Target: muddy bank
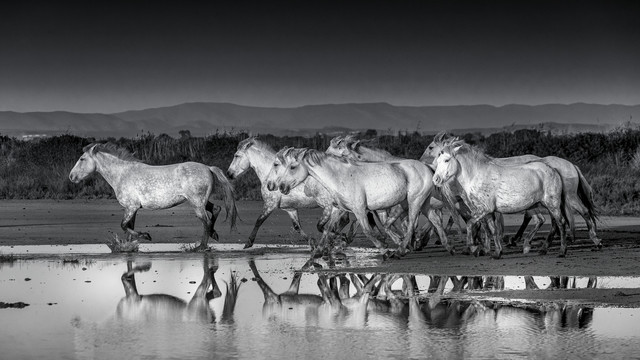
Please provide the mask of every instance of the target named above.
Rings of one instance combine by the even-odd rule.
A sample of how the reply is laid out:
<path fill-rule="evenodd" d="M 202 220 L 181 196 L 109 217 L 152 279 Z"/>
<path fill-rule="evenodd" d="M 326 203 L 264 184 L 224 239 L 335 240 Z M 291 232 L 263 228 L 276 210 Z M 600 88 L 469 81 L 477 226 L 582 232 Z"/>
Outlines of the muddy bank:
<path fill-rule="evenodd" d="M 403 259 L 375 262 L 373 267 L 362 269 L 368 272 L 409 273 L 444 275 L 494 275 L 587 276 L 631 276 L 640 274 L 640 218 L 628 217 L 604 217 L 599 224 L 599 235 L 603 240 L 604 248 L 600 251 L 592 251 L 583 221 L 578 219 L 577 241 L 570 246 L 567 258 L 558 258 L 558 242 L 546 256 L 540 256 L 534 251 L 525 255 L 521 253 L 521 248 L 506 249 L 502 259 L 494 260 L 489 257 L 476 257 L 461 255 L 450 256 L 438 245 L 431 244 L 423 251 L 410 254 Z M 122 235 L 119 224 L 123 212 L 116 200 L 73 200 L 63 201 L 41 200 L 5 200 L 0 203 L 0 246 L 103 243 L 115 233 Z M 189 206 L 180 206 L 173 209 L 157 211 L 140 211 L 136 223 L 136 229 L 149 232 L 153 243 L 193 243 L 200 240 L 202 226 Z M 240 201 L 238 205 L 241 220 L 237 231 L 231 232 L 222 212 L 216 227 L 221 243 L 240 244 L 244 243 L 262 209 L 262 203 L 255 201 Z M 282 211 L 275 211 L 263 225 L 259 231 L 256 243 L 305 245 L 304 240 L 292 230 L 290 218 Z M 315 225 L 321 210 L 300 210 L 300 217 L 304 232 L 318 237 Z M 507 234 L 514 232 L 521 220 L 521 216 L 506 216 Z M 360 234 L 352 245 L 362 247 L 371 247 L 370 243 Z M 460 250 L 464 240 L 459 236 L 451 236 Z M 549 229 L 546 223 L 536 239 L 541 240 Z M 258 255 L 265 251 L 255 249 L 246 253 Z"/>

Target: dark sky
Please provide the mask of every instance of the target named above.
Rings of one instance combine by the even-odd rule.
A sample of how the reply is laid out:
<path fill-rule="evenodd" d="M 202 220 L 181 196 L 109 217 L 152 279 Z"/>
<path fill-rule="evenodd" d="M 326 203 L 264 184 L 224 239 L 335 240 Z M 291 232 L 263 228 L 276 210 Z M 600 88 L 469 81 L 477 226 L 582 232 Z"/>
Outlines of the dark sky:
<path fill-rule="evenodd" d="M 0 9 L 0 110 L 27 111 L 69 110 L 83 112 L 112 112 L 198 101 L 228 102 L 261 106 L 296 106 L 308 104 L 385 101 L 396 105 L 523 104 L 588 102 L 630 104 L 640 104 L 640 7 L 634 2 L 502 1 L 476 1 L 418 2 L 397 0 L 388 2 L 300 1 L 290 3 L 229 1 L 234 6 L 181 1 L 170 5 L 142 1 L 116 2 L 15 2 Z"/>

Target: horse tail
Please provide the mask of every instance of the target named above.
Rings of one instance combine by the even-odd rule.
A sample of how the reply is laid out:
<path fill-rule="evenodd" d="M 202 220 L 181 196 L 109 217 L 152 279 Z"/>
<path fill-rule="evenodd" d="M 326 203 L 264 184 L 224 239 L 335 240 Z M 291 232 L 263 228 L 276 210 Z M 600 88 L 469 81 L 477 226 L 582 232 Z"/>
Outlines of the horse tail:
<path fill-rule="evenodd" d="M 579 177 L 578 196 L 579 198 L 587 209 L 589 218 L 593 221 L 595 227 L 596 221 L 598 218 L 599 212 L 593 200 L 593 191 L 589 183 L 587 182 L 578 166 L 574 166 L 577 172 Z"/>
<path fill-rule="evenodd" d="M 225 221 L 231 216 L 231 222 L 230 226 L 231 230 L 237 229 L 236 222 L 238 217 L 236 204 L 235 199 L 235 191 L 233 186 L 227 178 L 223 171 L 219 168 L 214 166 L 210 166 L 209 168 L 211 172 L 214 176 L 222 188 L 224 193 L 225 208 L 226 212 L 226 216 Z"/>
<path fill-rule="evenodd" d="M 567 198 L 567 193 L 565 189 L 564 182 L 565 181 L 561 181 L 561 198 L 560 210 L 565 220 L 569 225 L 573 240 L 575 237 L 575 221 L 573 217 L 573 213 L 569 202 Z M 562 180 L 562 178 L 558 171 L 556 169 L 556 173 L 560 176 L 560 179 Z M 560 224 L 557 225 L 560 226 Z"/>

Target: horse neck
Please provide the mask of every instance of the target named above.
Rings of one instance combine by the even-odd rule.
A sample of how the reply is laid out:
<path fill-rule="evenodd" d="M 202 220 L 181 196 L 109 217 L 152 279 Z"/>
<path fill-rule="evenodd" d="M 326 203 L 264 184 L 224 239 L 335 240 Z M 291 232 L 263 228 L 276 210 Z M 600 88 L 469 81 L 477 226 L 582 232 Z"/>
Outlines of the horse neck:
<path fill-rule="evenodd" d="M 317 180 L 320 184 L 332 193 L 341 192 L 340 179 L 342 174 L 349 174 L 350 170 L 345 167 L 353 166 L 340 160 L 328 157 L 323 160 L 322 164 L 316 164 L 312 166 L 306 161 L 304 162 L 310 176 Z"/>
<path fill-rule="evenodd" d="M 115 189 L 116 186 L 120 181 L 122 177 L 130 167 L 138 163 L 121 159 L 109 154 L 99 153 L 95 156 L 96 164 L 96 171 L 101 174 L 104 179 L 108 182 L 111 187 Z"/>
<path fill-rule="evenodd" d="M 249 159 L 250 165 L 262 183 L 264 182 L 271 168 L 276 157 L 275 152 L 270 151 L 267 149 L 262 149 L 260 150 L 252 148 L 248 148 L 246 152 Z"/>
<path fill-rule="evenodd" d="M 455 157 L 459 164 L 459 168 L 458 172 L 455 177 L 458 182 L 463 188 L 467 188 L 473 180 L 478 174 L 478 172 L 483 170 L 487 165 L 486 160 L 481 158 L 474 158 L 469 154 L 460 154 Z"/>

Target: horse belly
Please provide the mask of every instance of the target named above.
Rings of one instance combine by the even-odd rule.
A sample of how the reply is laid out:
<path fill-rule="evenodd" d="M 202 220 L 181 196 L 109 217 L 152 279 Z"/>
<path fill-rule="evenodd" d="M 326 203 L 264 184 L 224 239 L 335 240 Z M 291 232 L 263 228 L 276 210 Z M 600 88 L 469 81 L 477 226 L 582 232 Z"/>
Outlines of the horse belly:
<path fill-rule="evenodd" d="M 377 181 L 370 181 L 365 188 L 367 207 L 369 210 L 385 209 L 392 207 L 406 200 L 407 198 L 407 185 L 405 179 L 399 179 L 396 177 L 385 179 L 380 179 Z"/>
<path fill-rule="evenodd" d="M 539 203 L 544 195 L 544 188 L 536 176 L 528 177 L 515 181 L 501 181 L 495 195 L 495 200 L 496 210 L 502 213 L 515 213 L 523 211 L 533 207 Z"/>

